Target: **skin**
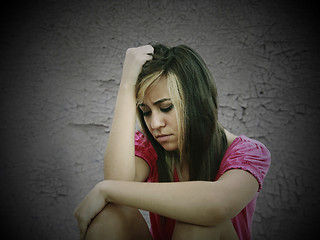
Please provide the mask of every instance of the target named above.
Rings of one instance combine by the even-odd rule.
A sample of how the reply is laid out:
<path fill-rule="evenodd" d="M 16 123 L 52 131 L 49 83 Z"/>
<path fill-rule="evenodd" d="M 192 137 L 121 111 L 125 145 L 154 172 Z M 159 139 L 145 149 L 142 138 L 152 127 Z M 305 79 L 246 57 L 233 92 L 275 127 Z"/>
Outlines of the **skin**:
<path fill-rule="evenodd" d="M 152 59 L 153 47 L 149 45 L 136 48 L 132 48 L 127 50 L 125 59 L 120 87 L 118 92 L 113 121 L 107 145 L 104 162 L 104 179 L 134 181 L 136 172 L 136 164 L 134 152 L 134 135 L 135 131 L 136 109 L 135 87 L 136 81 L 144 63 L 147 61 Z M 123 146 L 127 146 L 124 149 Z"/>
<path fill-rule="evenodd" d="M 174 151 L 178 149 L 178 128 L 176 115 L 173 104 L 172 104 L 167 86 L 167 80 L 164 75 L 157 83 L 148 88 L 146 92 L 144 102 L 138 107 L 143 111 L 144 115 L 144 119 L 149 130 L 153 136 L 162 146 L 165 150 L 170 151 Z"/>
<path fill-rule="evenodd" d="M 154 49 L 149 45 L 127 51 L 121 84 L 119 90 L 112 127 L 106 151 L 104 172 L 105 180 L 97 184 L 80 203 L 74 213 L 78 223 L 81 239 L 85 239 L 89 225 L 94 227 L 111 218 L 103 218 L 103 214 L 112 212 L 116 205 L 129 207 L 133 209 L 142 209 L 177 220 L 173 239 L 188 239 L 182 236 L 188 228 L 191 231 L 187 238 L 203 236 L 213 239 L 237 239 L 236 235 L 230 219 L 237 215 L 251 200 L 256 194 L 259 186 L 257 180 L 248 172 L 238 169 L 230 170 L 225 173 L 215 182 L 201 181 L 186 181 L 175 183 L 144 183 L 150 172 L 148 164 L 140 158 L 134 156 L 135 108 L 135 94 L 134 90 L 135 82 L 143 64 L 150 59 L 150 54 Z M 171 106 L 170 96 L 166 87 L 166 79 L 164 78 L 147 91 L 141 109 L 146 112 L 145 119 L 148 128 L 155 138 L 160 134 L 169 135 L 159 142 L 167 151 L 177 150 L 177 121 L 175 112 Z M 182 172 L 184 181 L 188 179 L 188 166 L 184 162 Z M 226 131 L 228 143 L 232 143 L 236 136 Z M 88 231 L 90 236 L 96 231 Z"/>

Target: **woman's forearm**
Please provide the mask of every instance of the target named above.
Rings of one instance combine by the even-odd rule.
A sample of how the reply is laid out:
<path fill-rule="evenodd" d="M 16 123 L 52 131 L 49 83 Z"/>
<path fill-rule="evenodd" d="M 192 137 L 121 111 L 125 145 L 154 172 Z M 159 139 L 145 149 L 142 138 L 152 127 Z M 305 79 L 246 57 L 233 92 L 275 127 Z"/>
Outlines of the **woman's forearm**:
<path fill-rule="evenodd" d="M 128 49 L 125 57 L 121 82 L 117 98 L 114 115 L 112 126 L 109 137 L 104 160 L 104 178 L 107 179 L 120 180 L 133 181 L 135 177 L 135 172 L 134 137 L 136 114 L 136 104 L 135 87 L 137 79 L 145 62 L 151 60 L 154 49 L 150 44 L 142 47 Z"/>
<path fill-rule="evenodd" d="M 104 161 L 104 179 L 134 181 L 135 172 L 134 149 L 134 143 L 135 121 L 136 117 L 135 96 L 135 89 L 134 85 L 126 84 L 121 84 L 119 90 L 116 103 L 112 126 L 108 140 Z"/>
<path fill-rule="evenodd" d="M 106 194 L 106 200 L 111 202 L 145 210 L 180 221 L 198 225 L 210 226 L 227 220 L 225 210 L 222 203 L 222 195 L 219 196 L 218 186 L 213 190 L 213 182 L 205 182 L 199 181 L 172 183 L 144 183 L 134 182 L 112 181 L 105 181 L 101 183 L 101 187 Z"/>

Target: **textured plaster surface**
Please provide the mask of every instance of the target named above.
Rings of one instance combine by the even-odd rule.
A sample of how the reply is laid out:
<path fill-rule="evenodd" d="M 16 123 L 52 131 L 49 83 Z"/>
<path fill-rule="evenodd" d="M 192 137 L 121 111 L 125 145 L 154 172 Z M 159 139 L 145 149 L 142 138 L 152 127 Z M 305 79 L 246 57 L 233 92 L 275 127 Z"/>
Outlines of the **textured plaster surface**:
<path fill-rule="evenodd" d="M 263 142 L 272 153 L 272 164 L 258 199 L 253 224 L 253 239 L 301 239 L 308 236 L 316 236 L 319 210 L 319 119 L 319 41 L 314 6 L 283 1 L 219 1 L 215 0 L 185 1 L 83 1 L 67 1 L 45 1 L 5 7 L 6 17 L 2 20 L 0 77 L 1 81 L 1 151 L 0 180 L 1 196 L 0 200 L 2 225 L 15 239 L 78 239 L 78 229 L 72 214 L 74 209 L 87 192 L 99 181 L 103 179 L 103 156 L 109 133 L 126 49 L 151 42 L 162 42 L 169 45 L 186 44 L 197 50 L 206 61 L 215 79 L 219 90 L 220 120 L 225 127 L 235 134 L 244 134 Z"/>

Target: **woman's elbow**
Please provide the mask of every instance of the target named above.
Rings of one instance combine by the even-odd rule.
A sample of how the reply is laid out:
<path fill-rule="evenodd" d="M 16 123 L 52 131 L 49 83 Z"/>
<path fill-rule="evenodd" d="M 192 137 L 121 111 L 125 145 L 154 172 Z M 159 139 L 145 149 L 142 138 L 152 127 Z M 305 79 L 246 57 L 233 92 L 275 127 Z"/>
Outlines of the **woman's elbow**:
<path fill-rule="evenodd" d="M 229 221 L 232 217 L 231 210 L 230 206 L 224 201 L 223 200 L 219 201 L 215 201 L 215 203 L 210 205 L 206 212 L 205 216 L 201 225 L 208 226 L 215 226 L 227 221 L 228 219 Z"/>
<path fill-rule="evenodd" d="M 221 209 L 214 209 L 216 210 L 209 211 L 206 217 L 203 218 L 201 222 L 201 225 L 211 227 L 211 226 L 215 226 L 220 224 L 230 219 L 226 213 L 225 210 Z"/>

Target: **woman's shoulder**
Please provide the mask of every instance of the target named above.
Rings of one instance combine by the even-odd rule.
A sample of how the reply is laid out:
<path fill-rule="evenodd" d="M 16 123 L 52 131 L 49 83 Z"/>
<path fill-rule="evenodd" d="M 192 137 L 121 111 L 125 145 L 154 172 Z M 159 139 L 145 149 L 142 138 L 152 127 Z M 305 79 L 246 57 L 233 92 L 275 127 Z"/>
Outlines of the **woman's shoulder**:
<path fill-rule="evenodd" d="M 228 144 L 229 147 L 237 137 L 237 136 L 228 131 L 229 130 L 224 129 Z"/>
<path fill-rule="evenodd" d="M 269 169 L 271 161 L 271 155 L 267 147 L 261 142 L 257 140 L 248 137 L 244 135 L 236 136 L 228 148 L 221 162 L 220 167 L 218 174 L 218 179 L 225 171 L 232 169 L 242 169 L 248 171 L 257 178 L 261 189 L 263 180 L 267 173 Z"/>
<path fill-rule="evenodd" d="M 269 166 L 271 159 L 271 154 L 267 147 L 261 142 L 252 138 L 250 138 L 244 135 L 238 135 L 232 142 L 227 149 L 224 157 L 223 160 L 228 161 L 236 161 L 242 159 L 251 164 L 259 163 L 264 162 L 266 166 Z"/>
<path fill-rule="evenodd" d="M 144 159 L 145 160 L 155 160 L 157 159 L 157 155 L 152 145 L 146 136 L 140 131 L 136 131 L 135 134 L 135 155 Z"/>
<path fill-rule="evenodd" d="M 142 132 L 136 130 L 135 135 L 135 157 L 139 157 L 145 161 L 146 161 L 150 168 L 150 171 L 149 176 L 147 181 L 156 182 L 158 181 L 157 164 L 156 164 L 158 157 L 151 143 L 148 139 Z"/>
<path fill-rule="evenodd" d="M 245 153 L 247 152 L 252 154 L 255 153 L 262 156 L 266 155 L 270 155 L 270 153 L 267 147 L 261 142 L 255 139 L 247 137 L 246 135 L 238 135 L 233 141 L 229 147 L 231 152 L 238 151 L 236 152 L 242 151 L 240 152 Z"/>
<path fill-rule="evenodd" d="M 226 130 L 225 131 L 228 143 L 228 148 L 226 152 L 226 154 L 228 153 L 239 152 L 239 151 L 244 154 L 248 151 L 248 152 L 253 153 L 252 151 L 256 149 L 256 153 L 259 155 L 270 155 L 270 153 L 266 146 L 261 142 L 252 138 L 250 138 L 245 135 L 241 135 L 237 136 L 233 134 Z"/>
<path fill-rule="evenodd" d="M 135 134 L 135 141 L 136 145 L 147 145 L 148 143 L 147 139 L 146 138 L 142 132 L 140 131 L 136 131 Z"/>

